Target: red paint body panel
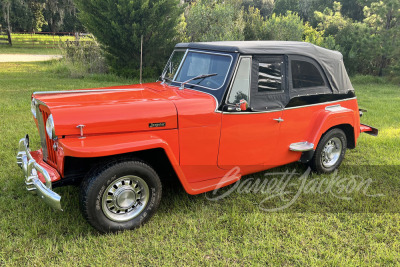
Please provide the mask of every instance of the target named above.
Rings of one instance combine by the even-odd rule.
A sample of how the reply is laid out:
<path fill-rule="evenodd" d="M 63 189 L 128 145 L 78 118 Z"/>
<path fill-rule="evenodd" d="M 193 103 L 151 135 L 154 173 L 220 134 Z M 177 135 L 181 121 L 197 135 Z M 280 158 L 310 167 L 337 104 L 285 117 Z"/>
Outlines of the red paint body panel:
<path fill-rule="evenodd" d="M 141 131 L 145 131 L 149 130 L 149 123 L 154 123 L 165 122 L 163 129 L 177 129 L 176 109 L 173 103 L 151 90 L 144 88 L 135 88 L 131 85 L 129 88 L 121 87 L 119 89 L 132 89 L 127 91 L 110 90 L 105 92 L 81 93 L 56 94 L 40 95 L 35 97 L 44 103 L 49 107 L 56 125 L 55 132 L 57 136 L 79 135 L 81 130 L 76 127 L 78 125 L 85 125 L 84 130 L 84 135 Z"/>
<path fill-rule="evenodd" d="M 161 148 L 171 150 L 172 153 L 179 156 L 178 131 L 176 130 L 168 130 L 149 132 L 129 133 L 106 135 L 89 136 L 82 139 L 74 137 L 70 137 L 59 140 L 59 146 L 63 149 L 65 156 L 71 156 L 81 158 L 98 157 L 121 154 L 155 148 Z"/>
<path fill-rule="evenodd" d="M 43 160 L 43 154 L 41 148 L 40 150 L 34 151 L 31 152 L 31 155 L 36 162 L 48 172 L 51 180 L 53 182 L 57 181 L 61 179 L 61 177 L 59 173 L 56 169 L 45 162 Z M 38 173 L 39 178 L 42 183 L 45 183 L 45 180 L 42 174 L 40 173 Z"/>
<path fill-rule="evenodd" d="M 240 114 L 224 113 L 222 116 L 222 124 L 220 150 L 219 154 L 218 165 L 225 170 L 229 170 L 236 166 L 240 166 L 244 170 L 249 169 L 246 173 L 264 170 L 266 165 L 270 166 L 275 164 L 275 156 L 280 128 L 281 123 L 273 120 L 281 117 L 282 111 L 262 113 L 250 113 Z"/>
<path fill-rule="evenodd" d="M 177 108 L 178 113 L 180 148 L 180 165 L 187 178 L 189 183 L 208 180 L 225 176 L 225 171 L 221 170 L 217 165 L 218 153 L 218 149 L 220 140 L 221 122 L 221 113 L 214 112 L 217 104 L 215 99 L 210 95 L 192 90 L 178 90 L 180 98 L 173 100 Z"/>
<path fill-rule="evenodd" d="M 277 156 L 280 160 L 276 164 L 282 165 L 299 160 L 301 156 L 302 152 L 295 152 L 288 149 L 290 144 L 300 142 L 307 141 L 314 144 L 315 149 L 323 133 L 335 126 L 343 124 L 349 124 L 356 130 L 359 125 L 359 121 L 357 99 L 351 99 L 349 100 L 318 104 L 306 107 L 301 107 L 290 109 L 285 109 L 283 112 L 283 117 L 284 121 L 281 126 Z M 324 109 L 327 107 L 334 106 L 339 105 L 344 108 L 336 111 L 331 111 Z M 355 130 L 355 140 L 359 137 Z"/>

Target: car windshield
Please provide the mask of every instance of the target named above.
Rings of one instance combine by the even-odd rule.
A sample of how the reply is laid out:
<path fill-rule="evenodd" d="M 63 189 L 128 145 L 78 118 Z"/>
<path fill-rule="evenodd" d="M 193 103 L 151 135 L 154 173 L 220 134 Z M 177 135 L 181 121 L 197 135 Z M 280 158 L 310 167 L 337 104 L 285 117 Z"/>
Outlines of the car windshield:
<path fill-rule="evenodd" d="M 195 85 L 210 89 L 216 90 L 223 86 L 232 62 L 232 57 L 228 55 L 202 52 L 198 51 L 188 51 L 184 57 L 185 51 L 174 51 L 174 52 L 167 64 L 163 74 L 163 79 L 181 83 L 189 80 L 197 76 L 213 73 L 214 75 L 200 79 L 193 80 L 187 83 L 187 85 Z"/>

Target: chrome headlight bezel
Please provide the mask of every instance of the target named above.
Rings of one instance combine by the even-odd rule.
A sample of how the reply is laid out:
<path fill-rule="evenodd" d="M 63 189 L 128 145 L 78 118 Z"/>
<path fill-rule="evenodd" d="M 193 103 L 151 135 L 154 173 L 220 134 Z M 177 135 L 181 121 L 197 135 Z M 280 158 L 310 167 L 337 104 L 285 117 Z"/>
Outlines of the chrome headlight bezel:
<path fill-rule="evenodd" d="M 34 98 L 32 98 L 31 105 L 31 111 L 35 119 L 37 118 L 36 109 L 36 102 Z"/>
<path fill-rule="evenodd" d="M 54 122 L 52 114 L 48 117 L 48 118 L 46 122 L 46 129 L 47 135 L 48 135 L 50 139 L 56 139 L 55 130 Z"/>

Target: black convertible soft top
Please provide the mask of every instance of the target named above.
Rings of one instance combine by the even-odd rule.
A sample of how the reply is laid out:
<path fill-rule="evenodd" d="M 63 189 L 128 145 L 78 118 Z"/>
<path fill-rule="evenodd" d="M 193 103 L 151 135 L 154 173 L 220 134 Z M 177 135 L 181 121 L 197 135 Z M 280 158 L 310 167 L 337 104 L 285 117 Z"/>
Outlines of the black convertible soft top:
<path fill-rule="evenodd" d="M 284 41 L 220 41 L 216 42 L 179 43 L 174 48 L 187 48 L 236 53 L 251 55 L 254 54 L 260 54 L 299 55 L 306 56 L 316 60 L 321 66 L 325 72 L 332 89 L 333 93 L 340 94 L 344 94 L 354 90 L 349 78 L 343 62 L 343 57 L 340 52 L 327 49 L 306 42 Z"/>

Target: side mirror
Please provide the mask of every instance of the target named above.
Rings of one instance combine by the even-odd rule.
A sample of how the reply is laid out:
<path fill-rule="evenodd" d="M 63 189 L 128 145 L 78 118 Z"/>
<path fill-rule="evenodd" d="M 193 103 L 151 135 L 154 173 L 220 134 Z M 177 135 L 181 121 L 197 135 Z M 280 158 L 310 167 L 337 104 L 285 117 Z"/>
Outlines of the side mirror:
<path fill-rule="evenodd" d="M 248 104 L 246 100 L 242 99 L 241 101 L 240 99 L 239 108 L 240 110 L 237 111 L 246 111 L 248 108 Z"/>
<path fill-rule="evenodd" d="M 246 100 L 242 99 L 239 103 L 237 103 L 234 105 L 225 105 L 223 109 L 224 111 L 233 112 L 237 112 L 244 111 L 248 110 L 248 104 Z"/>

